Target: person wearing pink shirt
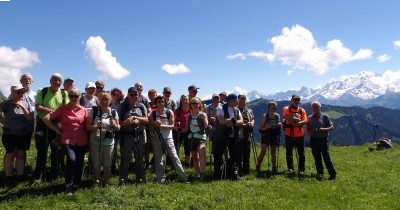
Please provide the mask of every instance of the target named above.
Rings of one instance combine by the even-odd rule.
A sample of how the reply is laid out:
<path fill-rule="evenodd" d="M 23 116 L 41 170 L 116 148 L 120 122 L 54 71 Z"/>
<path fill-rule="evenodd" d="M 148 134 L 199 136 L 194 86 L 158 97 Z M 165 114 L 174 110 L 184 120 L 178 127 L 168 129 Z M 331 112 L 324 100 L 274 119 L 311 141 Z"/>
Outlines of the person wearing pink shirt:
<path fill-rule="evenodd" d="M 70 100 L 68 104 L 61 106 L 52 113 L 47 114 L 43 119 L 44 123 L 51 129 L 55 131 L 61 138 L 61 148 L 67 156 L 67 161 L 64 175 L 66 186 L 66 193 L 71 196 L 78 188 L 81 183 L 81 179 L 83 170 L 84 157 L 88 147 L 88 136 L 85 127 L 88 116 L 87 110 L 83 106 L 79 105 L 79 97 L 82 95 L 78 89 L 73 88 L 67 92 Z M 61 124 L 61 130 L 55 121 Z"/>

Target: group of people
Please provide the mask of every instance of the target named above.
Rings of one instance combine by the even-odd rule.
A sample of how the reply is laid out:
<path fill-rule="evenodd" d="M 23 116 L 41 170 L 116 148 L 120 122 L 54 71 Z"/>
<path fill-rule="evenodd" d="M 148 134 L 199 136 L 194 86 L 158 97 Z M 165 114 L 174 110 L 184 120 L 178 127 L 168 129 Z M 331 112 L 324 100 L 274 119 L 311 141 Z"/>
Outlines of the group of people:
<path fill-rule="evenodd" d="M 250 152 L 254 129 L 254 115 L 251 109 L 246 106 L 247 100 L 245 95 L 228 94 L 224 92 L 212 95 L 212 103 L 206 106 L 196 95 L 199 88 L 194 85 L 188 86 L 188 94 L 181 95 L 178 106 L 171 96 L 171 88 L 165 87 L 160 96 L 155 89 L 148 90 L 148 97 L 142 94 L 143 84 L 139 82 L 128 89 L 126 98 L 122 90 L 115 88 L 105 92 L 105 85 L 103 81 L 87 82 L 83 94 L 75 87 L 73 78 L 63 79 L 62 75 L 57 73 L 51 75 L 50 85 L 35 92 L 30 89 L 33 79 L 32 74 L 26 73 L 21 76 L 20 84 L 11 87 L 11 94 L 8 100 L 0 103 L 0 110 L 3 114 L 3 132 L 2 141 L 5 148 L 4 167 L 6 183 L 11 183 L 13 179 L 14 158 L 16 163 L 17 179 L 22 180 L 25 174 L 26 151 L 29 150 L 31 137 L 34 131 L 37 154 L 34 176 L 37 181 L 56 179 L 63 170 L 67 193 L 72 194 L 80 187 L 84 166 L 84 159 L 88 151 L 90 162 L 86 164 L 90 169 L 94 182 L 98 185 L 108 185 L 113 171 L 119 171 L 119 185 L 127 184 L 133 153 L 136 183 L 146 182 L 145 172 L 149 165 L 153 165 L 158 182 L 162 183 L 166 181 L 165 167 L 167 162 L 172 165 L 178 175 L 178 180 L 185 183 L 190 182 L 183 166 L 193 166 L 196 177 L 205 181 L 206 145 L 208 138 L 214 161 L 214 177 L 219 178 L 227 177 L 236 180 L 250 172 Z M 292 95 L 291 104 L 283 109 L 283 123 L 277 111 L 277 103 L 273 101 L 268 103 L 266 113 L 262 116 L 260 130 L 262 134 L 261 145 L 261 152 L 257 160 L 256 171 L 261 172 L 261 165 L 267 150 L 271 152 L 272 172 L 277 174 L 278 168 L 276 152 L 279 148 L 280 130 L 284 127 L 287 169 L 288 174 L 294 174 L 293 155 L 293 148 L 296 148 L 299 175 L 303 175 L 305 168 L 304 141 L 305 128 L 311 137 L 311 146 L 317 171 L 317 178 L 322 180 L 323 172 L 322 157 L 332 180 L 337 177 L 329 154 L 328 133 L 334 128 L 329 116 L 321 112 L 321 104 L 317 102 L 311 103 L 313 114 L 307 117 L 305 110 L 299 106 L 300 100 L 299 95 Z M 182 143 L 184 147 L 184 163 L 181 163 L 179 153 Z M 51 151 L 50 171 L 46 168 L 49 147 Z"/>

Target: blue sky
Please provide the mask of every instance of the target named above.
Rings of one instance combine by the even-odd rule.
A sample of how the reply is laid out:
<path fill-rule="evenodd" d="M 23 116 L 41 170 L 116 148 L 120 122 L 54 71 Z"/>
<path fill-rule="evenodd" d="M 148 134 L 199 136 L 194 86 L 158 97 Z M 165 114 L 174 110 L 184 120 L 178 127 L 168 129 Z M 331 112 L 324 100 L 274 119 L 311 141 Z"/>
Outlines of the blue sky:
<path fill-rule="evenodd" d="M 7 2 L 0 1 L 0 75 L 0 90 L 6 93 L 10 85 L 18 81 L 21 73 L 30 72 L 34 78 L 33 90 L 48 86 L 51 73 L 59 72 L 66 77 L 74 77 L 78 89 L 83 89 L 87 82 L 101 79 L 105 81 L 107 90 L 117 86 L 124 90 L 138 81 L 142 82 L 146 90 L 153 88 L 161 92 L 163 87 L 171 86 L 175 100 L 179 95 L 187 93 L 187 87 L 193 83 L 200 87 L 199 96 L 203 98 L 215 92 L 226 91 L 248 92 L 254 90 L 270 93 L 303 87 L 315 87 L 330 80 L 367 71 L 383 74 L 388 71 L 400 75 L 400 30 L 398 26 L 400 2 L 394 1 L 347 1 L 341 0 L 329 1 L 267 1 L 257 0 L 237 1 L 233 0 L 175 1 L 127 1 L 111 1 L 73 0 L 67 1 L 11 0 Z"/>

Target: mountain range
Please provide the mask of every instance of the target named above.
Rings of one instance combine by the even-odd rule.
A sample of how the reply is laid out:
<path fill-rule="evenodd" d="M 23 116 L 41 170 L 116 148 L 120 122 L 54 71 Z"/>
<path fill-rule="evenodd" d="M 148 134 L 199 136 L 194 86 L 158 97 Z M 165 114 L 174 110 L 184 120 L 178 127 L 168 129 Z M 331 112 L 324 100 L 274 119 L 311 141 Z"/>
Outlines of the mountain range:
<path fill-rule="evenodd" d="M 358 106 L 367 108 L 369 107 L 380 106 L 393 109 L 400 109 L 400 83 L 395 85 L 386 81 L 385 78 L 378 74 L 372 72 L 364 71 L 355 75 L 343 77 L 340 80 L 330 81 L 316 88 L 311 88 L 303 87 L 298 90 L 290 90 L 268 94 L 267 94 L 254 90 L 247 94 L 248 101 L 253 101 L 260 98 L 267 99 L 272 99 L 277 101 L 290 100 L 292 94 L 297 94 L 301 96 L 303 103 L 309 102 L 317 100 L 321 103 L 325 104 L 341 106 Z"/>
<path fill-rule="evenodd" d="M 342 146 L 349 145 L 361 145 L 366 143 L 370 143 L 381 137 L 386 137 L 392 139 L 393 142 L 400 143 L 400 118 L 395 116 L 400 116 L 400 109 L 391 109 L 383 107 L 377 107 L 365 108 L 353 106 L 340 106 L 328 105 L 322 104 L 322 111 L 329 115 L 334 125 L 334 130 L 329 135 L 330 142 L 334 145 L 338 145 Z M 268 100 L 264 99 L 259 99 L 248 103 L 248 107 L 252 110 L 255 117 L 255 130 L 254 135 L 256 140 L 259 141 L 260 135 L 257 129 L 260 127 L 261 117 L 266 113 Z M 291 101 L 277 101 L 278 107 L 277 111 L 282 117 L 282 108 L 289 105 Z M 305 109 L 307 115 L 313 114 L 310 105 L 311 104 L 301 104 L 299 105 Z M 281 137 L 281 142 L 284 143 L 284 137 L 282 132 Z M 306 134 L 306 142 L 308 143 L 309 136 Z"/>

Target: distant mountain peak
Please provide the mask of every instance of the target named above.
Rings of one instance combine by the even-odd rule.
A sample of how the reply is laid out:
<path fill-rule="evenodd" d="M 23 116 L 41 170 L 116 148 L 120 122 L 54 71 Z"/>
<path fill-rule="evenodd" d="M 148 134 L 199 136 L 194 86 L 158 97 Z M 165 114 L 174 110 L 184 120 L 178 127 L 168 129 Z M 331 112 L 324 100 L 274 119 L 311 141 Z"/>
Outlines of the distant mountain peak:
<path fill-rule="evenodd" d="M 393 108 L 393 102 L 390 102 L 390 99 L 395 99 L 399 97 L 400 93 L 400 85 L 396 84 L 390 84 L 380 75 L 376 73 L 368 71 L 363 71 L 354 75 L 347 76 L 343 76 L 338 80 L 332 80 L 314 89 L 305 87 L 302 87 L 298 90 L 290 90 L 268 94 L 263 94 L 262 92 L 253 90 L 247 94 L 249 101 L 261 98 L 280 100 L 290 100 L 292 94 L 297 94 L 301 96 L 303 101 L 312 101 L 317 100 L 322 103 L 335 105 L 350 106 L 367 106 L 371 105 L 373 101 L 376 103 L 378 98 L 385 99 L 383 103 L 378 103 L 382 106 Z M 400 109 L 400 104 L 396 106 Z"/>

